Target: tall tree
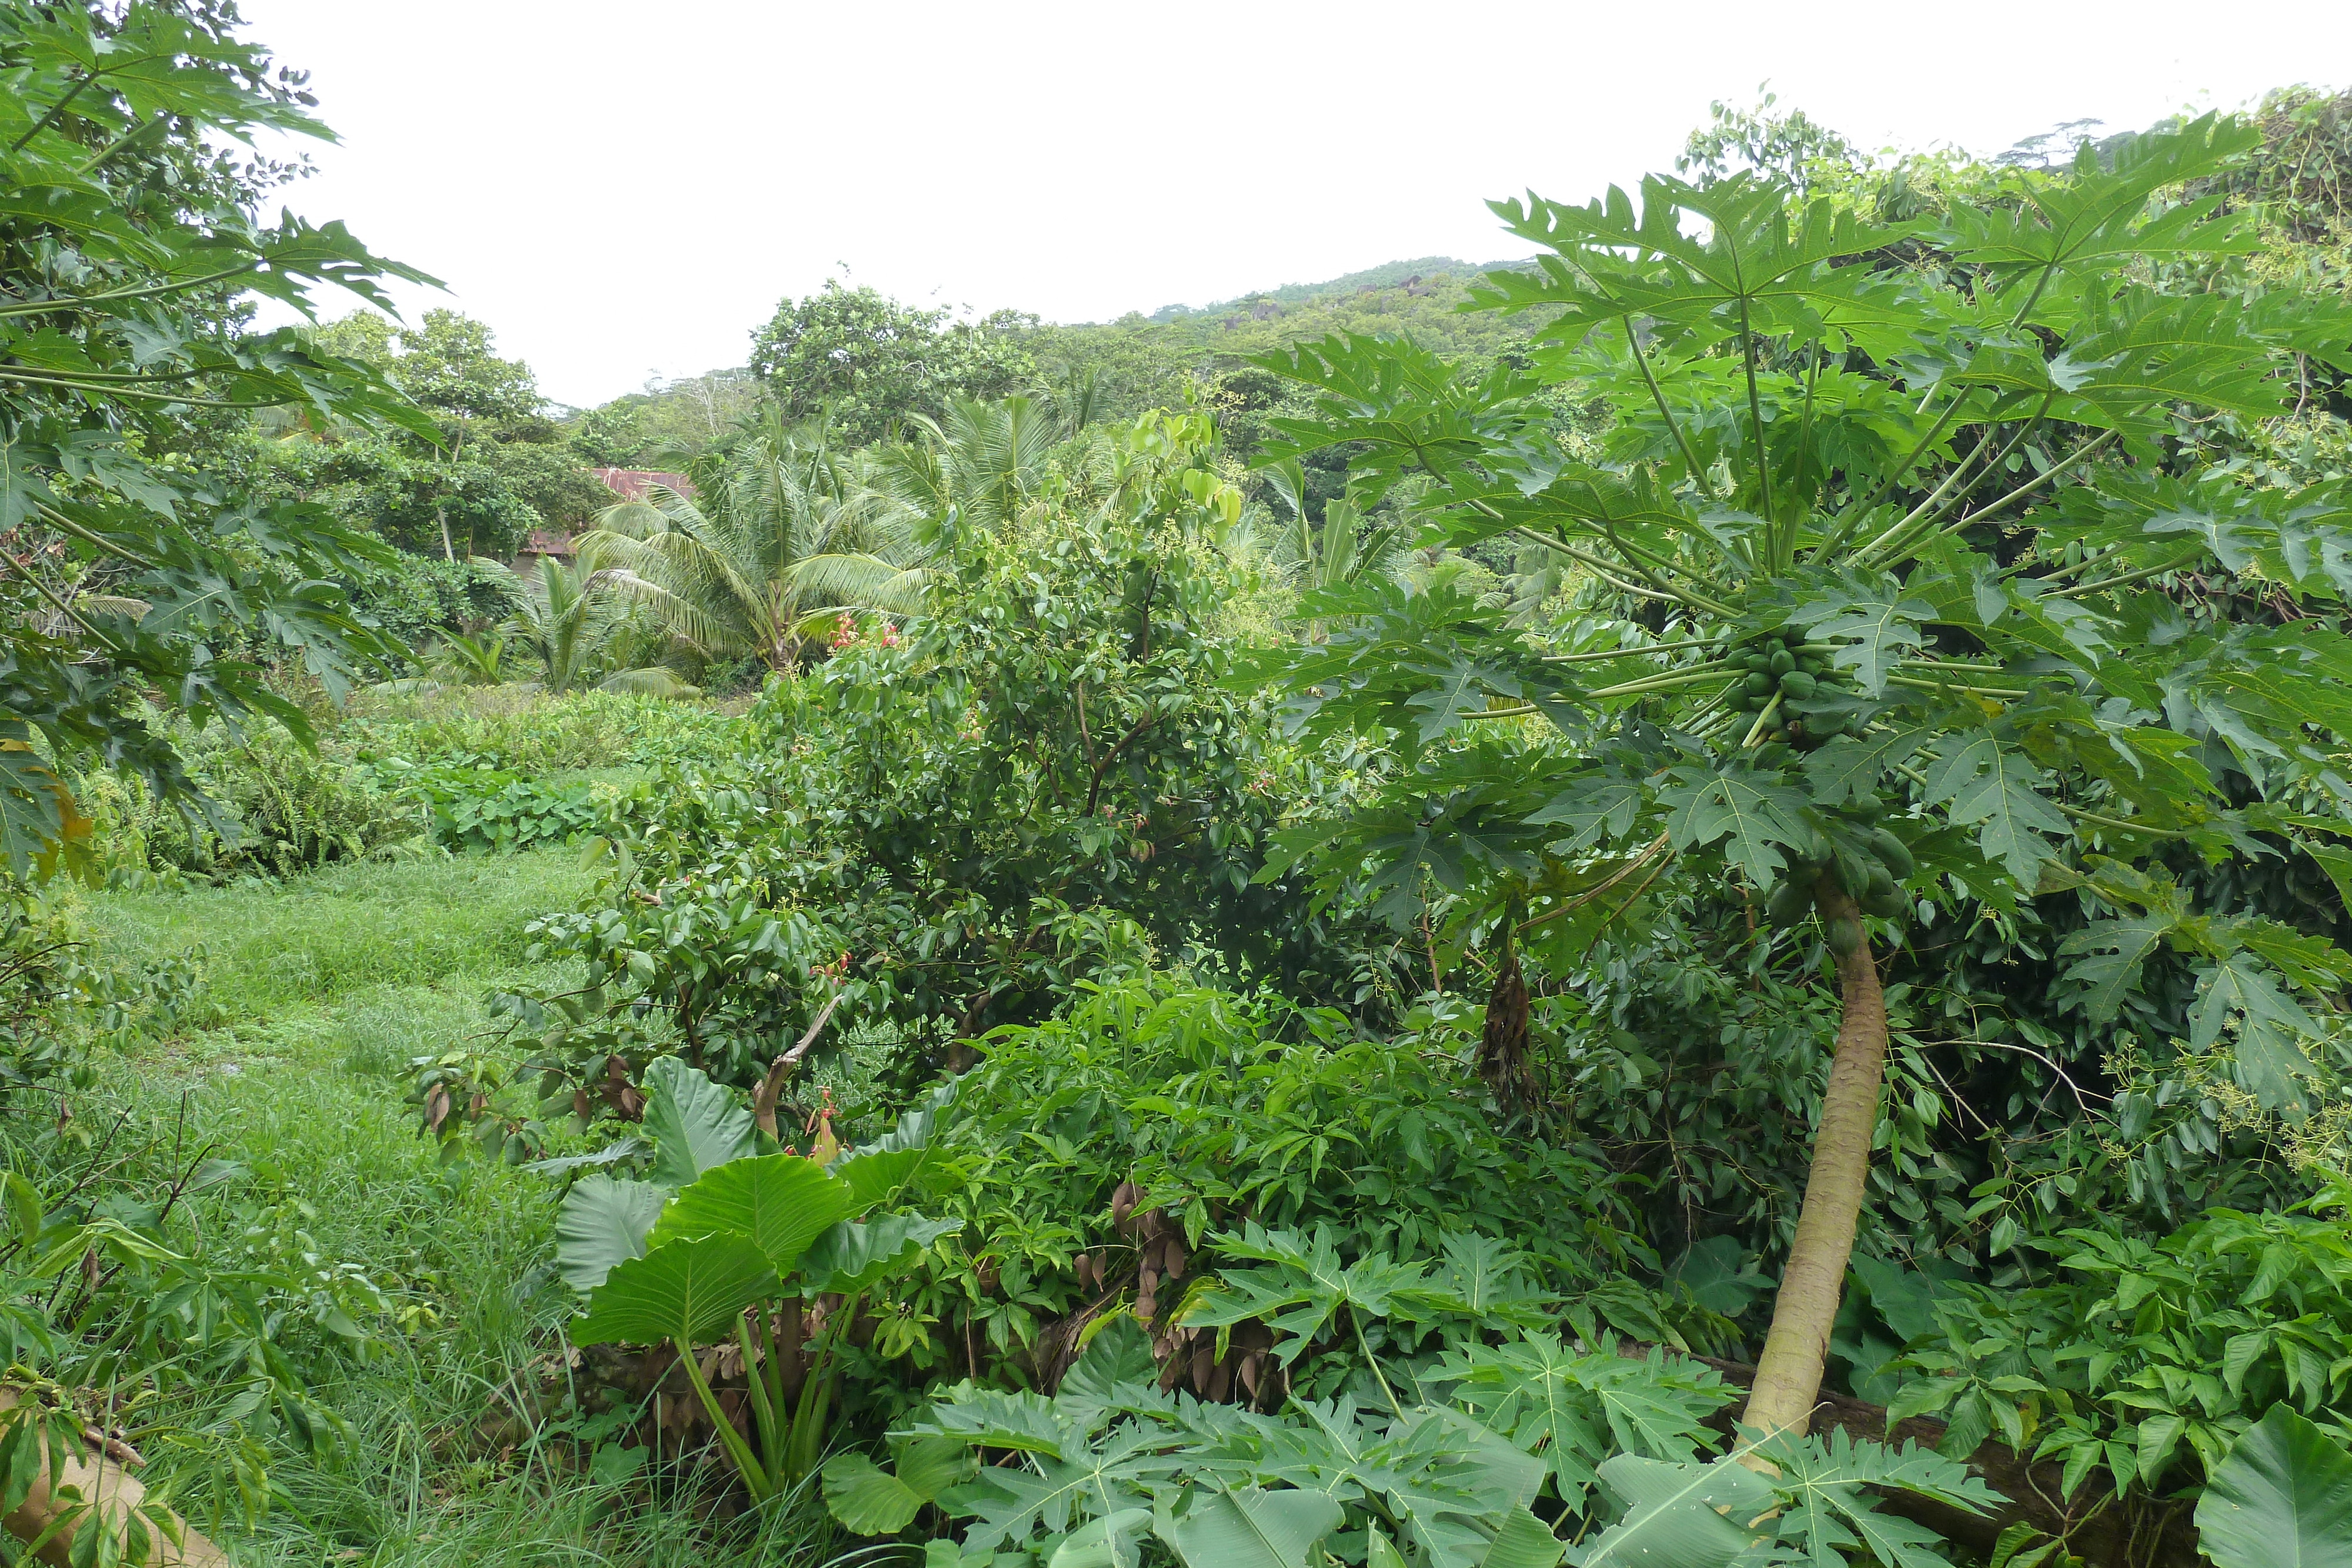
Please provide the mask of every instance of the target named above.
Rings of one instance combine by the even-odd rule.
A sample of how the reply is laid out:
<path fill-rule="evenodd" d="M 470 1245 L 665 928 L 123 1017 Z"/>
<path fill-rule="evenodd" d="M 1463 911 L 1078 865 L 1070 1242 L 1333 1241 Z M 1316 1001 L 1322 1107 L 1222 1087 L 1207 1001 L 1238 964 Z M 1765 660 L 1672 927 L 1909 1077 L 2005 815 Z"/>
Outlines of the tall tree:
<path fill-rule="evenodd" d="M 1616 597 L 1569 650 L 1545 646 L 1466 595 L 1370 585 L 1310 599 L 1308 612 L 1338 622 L 1328 642 L 1269 658 L 1318 725 L 1378 727 L 1397 739 L 1404 766 L 1349 834 L 1302 831 L 1291 842 L 1337 878 L 1369 878 L 1401 912 L 1428 885 L 1455 890 L 1499 929 L 1496 973 L 1512 979 L 1519 933 L 1619 912 L 1674 859 L 1790 931 L 1819 932 L 1816 971 L 1843 1012 L 1810 1169 L 1747 1421 L 1767 1431 L 1803 1427 L 1818 1394 L 1878 1124 L 1887 1029 L 1876 958 L 1923 898 L 2006 908 L 2041 891 L 2074 890 L 2101 912 L 2064 949 L 2068 980 L 2111 1019 L 2146 956 L 2166 944 L 2198 965 L 2189 1049 L 2214 1053 L 2263 1105 L 2289 1108 L 2306 1096 L 2312 1040 L 2352 963 L 2326 944 L 2261 918 L 2193 910 L 2158 852 L 2271 853 L 2297 841 L 2296 791 L 2352 800 L 2330 754 L 2352 735 L 2352 647 L 2337 623 L 2352 579 L 2352 487 L 2263 492 L 2201 465 L 2179 434 L 2202 420 L 2263 421 L 2293 402 L 2302 366 L 2352 367 L 2352 313 L 2340 299 L 2263 289 L 2232 269 L 2244 228 L 2181 187 L 2225 170 L 2260 140 L 2245 126 L 2211 117 L 2084 153 L 2069 170 L 2011 172 L 1991 199 L 1893 225 L 1743 173 L 1700 186 L 1658 176 L 1581 207 L 1530 198 L 1495 206 L 1511 232 L 1548 251 L 1530 270 L 1492 274 L 1475 306 L 1540 318 L 1530 369 L 1473 379 L 1406 342 L 1331 339 L 1264 359 L 1312 397 L 1312 417 L 1280 420 L 1273 460 L 1354 444 L 1350 482 L 1368 505 L 1391 495 L 1447 542 L 1521 541 L 1566 555 Z M 1568 382 L 1605 397 L 1616 416 L 1599 461 L 1580 460 L 1554 440 L 1542 392 Z M 2287 626 L 2206 612 L 2168 583 L 2255 578 L 2295 619 Z M 1460 728 L 1527 716 L 1549 721 L 1553 745 L 1464 744 Z"/>
<path fill-rule="evenodd" d="M 898 303 L 866 286 L 849 290 L 829 279 L 821 291 L 803 299 L 782 301 L 772 320 L 755 334 L 750 369 L 763 381 L 789 423 L 828 414 L 839 439 L 855 447 L 888 438 L 913 415 L 943 420 L 953 398 L 999 399 L 1035 380 L 1035 367 L 1019 337 L 1035 320 L 1003 311 L 977 321 L 957 321 L 946 308 L 919 309 Z"/>
<path fill-rule="evenodd" d="M 380 304 L 383 279 L 432 280 L 372 255 L 341 225 L 260 218 L 263 197 L 284 172 L 239 153 L 262 131 L 325 138 L 299 80 L 231 33 L 228 8 L 134 2 L 126 5 L 71 4 L 0 9 L 0 845 L 16 869 L 86 831 L 61 779 L 69 768 L 110 766 L 140 776 L 162 796 L 189 799 L 194 788 L 169 737 L 149 716 L 151 698 L 196 725 L 269 716 L 307 736 L 304 715 L 268 686 L 253 650 L 298 660 L 337 690 L 355 662 L 392 652 L 351 619 L 332 581 L 380 549 L 311 507 L 252 502 L 221 457 L 220 424 L 261 408 L 404 428 L 437 441 L 436 427 L 365 362 L 324 350 L 295 329 L 251 330 L 241 299 L 255 295 L 309 311 L 316 287 L 334 284 Z"/>

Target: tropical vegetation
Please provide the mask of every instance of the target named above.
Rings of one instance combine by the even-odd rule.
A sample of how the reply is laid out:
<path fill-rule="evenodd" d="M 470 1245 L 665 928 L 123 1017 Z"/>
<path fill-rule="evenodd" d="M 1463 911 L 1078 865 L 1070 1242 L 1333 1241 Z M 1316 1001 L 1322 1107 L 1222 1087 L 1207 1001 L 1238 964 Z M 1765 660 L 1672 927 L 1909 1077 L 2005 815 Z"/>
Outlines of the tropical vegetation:
<path fill-rule="evenodd" d="M 425 281 L 333 225 L 260 216 L 288 169 L 236 149 L 260 131 L 323 135 L 308 97 L 219 5 L 129 1 L 0 7 L 2 593 L 0 978 L 0 1557 L 83 1563 L 555 1562 L 1557 1568 L 2352 1563 L 2352 785 L 2347 785 L 2352 517 L 2352 100 L 2306 89 L 2100 141 L 1874 156 L 1797 111 L 1717 105 L 1676 164 L 1628 191 L 1494 204 L 1524 263 L 1400 262 L 1325 284 L 1084 327 L 926 309 L 830 284 L 751 329 L 746 366 L 568 411 L 477 319 L 393 317 L 386 284 Z M 261 329 L 257 297 L 313 324 Z"/>

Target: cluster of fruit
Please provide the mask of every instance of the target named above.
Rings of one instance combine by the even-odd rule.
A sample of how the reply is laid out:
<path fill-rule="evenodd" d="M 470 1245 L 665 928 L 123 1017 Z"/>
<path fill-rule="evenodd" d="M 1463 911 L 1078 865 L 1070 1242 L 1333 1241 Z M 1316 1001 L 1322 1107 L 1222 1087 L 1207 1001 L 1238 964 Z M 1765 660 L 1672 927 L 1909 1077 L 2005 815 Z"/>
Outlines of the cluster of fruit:
<path fill-rule="evenodd" d="M 1801 708 L 1818 698 L 1853 690 L 1853 677 L 1832 666 L 1830 644 L 1806 642 L 1803 632 L 1792 627 L 1761 632 L 1741 643 L 1726 658 L 1727 668 L 1741 676 L 1728 695 L 1733 710 L 1755 715 L 1772 709 L 1775 721 L 1763 738 L 1803 747 L 1848 731 L 1853 719 L 1848 711 Z"/>
<path fill-rule="evenodd" d="M 1881 807 L 1874 801 L 1845 808 L 1840 812 L 1853 831 L 1846 836 L 1849 852 L 1793 863 L 1764 905 L 1767 920 L 1781 927 L 1794 927 L 1811 915 L 1824 883 L 1844 893 L 1861 914 L 1882 918 L 1899 918 L 1908 912 L 1909 902 L 1901 888 L 1916 869 L 1908 847 L 1896 836 L 1877 823 Z M 1864 939 L 1859 918 L 1843 915 L 1825 923 L 1825 936 L 1832 951 L 1842 957 L 1851 955 Z"/>

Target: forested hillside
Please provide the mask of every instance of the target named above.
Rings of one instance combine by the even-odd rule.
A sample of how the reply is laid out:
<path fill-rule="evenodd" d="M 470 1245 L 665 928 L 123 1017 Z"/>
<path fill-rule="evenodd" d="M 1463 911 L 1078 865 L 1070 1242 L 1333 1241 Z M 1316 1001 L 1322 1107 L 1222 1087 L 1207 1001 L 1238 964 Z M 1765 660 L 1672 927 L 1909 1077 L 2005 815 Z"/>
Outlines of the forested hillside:
<path fill-rule="evenodd" d="M 222 5 L 0 4 L 0 1559 L 81 1563 L 927 1564 L 929 1568 L 2336 1567 L 2352 1544 L 2352 96 L 2284 89 L 2256 105 L 2002 156 L 1868 154 L 1801 113 L 1724 108 L 1638 188 L 1496 202 L 1504 266 L 1432 258 L 1100 325 L 947 312 L 831 282 L 746 325 L 744 364 L 581 411 L 555 406 L 485 320 L 393 310 L 392 286 L 428 281 L 334 224 L 271 216 L 295 168 L 236 150 L 258 133 L 323 136 L 322 110 Z"/>

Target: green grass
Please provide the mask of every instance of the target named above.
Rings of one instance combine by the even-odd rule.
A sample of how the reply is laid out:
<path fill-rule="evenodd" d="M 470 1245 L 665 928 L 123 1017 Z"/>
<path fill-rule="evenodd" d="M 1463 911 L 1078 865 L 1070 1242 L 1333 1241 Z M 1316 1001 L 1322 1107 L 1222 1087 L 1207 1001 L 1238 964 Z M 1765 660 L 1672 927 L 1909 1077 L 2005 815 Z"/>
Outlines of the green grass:
<path fill-rule="evenodd" d="M 336 868 L 278 885 L 256 882 L 181 892 L 86 894 L 86 915 L 107 958 L 132 963 L 201 951 L 220 1025 L 107 1066 L 108 1091 L 160 1166 L 174 1145 L 239 1161 L 248 1174 L 205 1200 L 207 1225 L 280 1226 L 322 1259 L 355 1262 L 412 1313 L 408 1329 L 386 1328 L 363 1359 L 292 1332 L 289 1350 L 316 1370 L 313 1392 L 349 1421 L 356 1439 L 339 1458 L 278 1454 L 271 1471 L 283 1494 L 255 1537 L 223 1530 L 224 1541 L 245 1564 L 610 1564 L 629 1568 L 821 1563 L 832 1533 L 813 1497 L 765 1522 L 709 1523 L 696 1496 L 595 1487 L 565 1471 L 550 1446 L 483 1436 L 537 1360 L 558 1349 L 570 1294 L 546 1272 L 554 1204 L 546 1180 L 468 1153 L 444 1163 L 402 1096 L 408 1061 L 446 1050 L 483 1027 L 482 995 L 496 986 L 558 977 L 525 959 L 524 922 L 573 902 L 587 883 L 571 851 L 552 849 L 521 854 Z"/>

